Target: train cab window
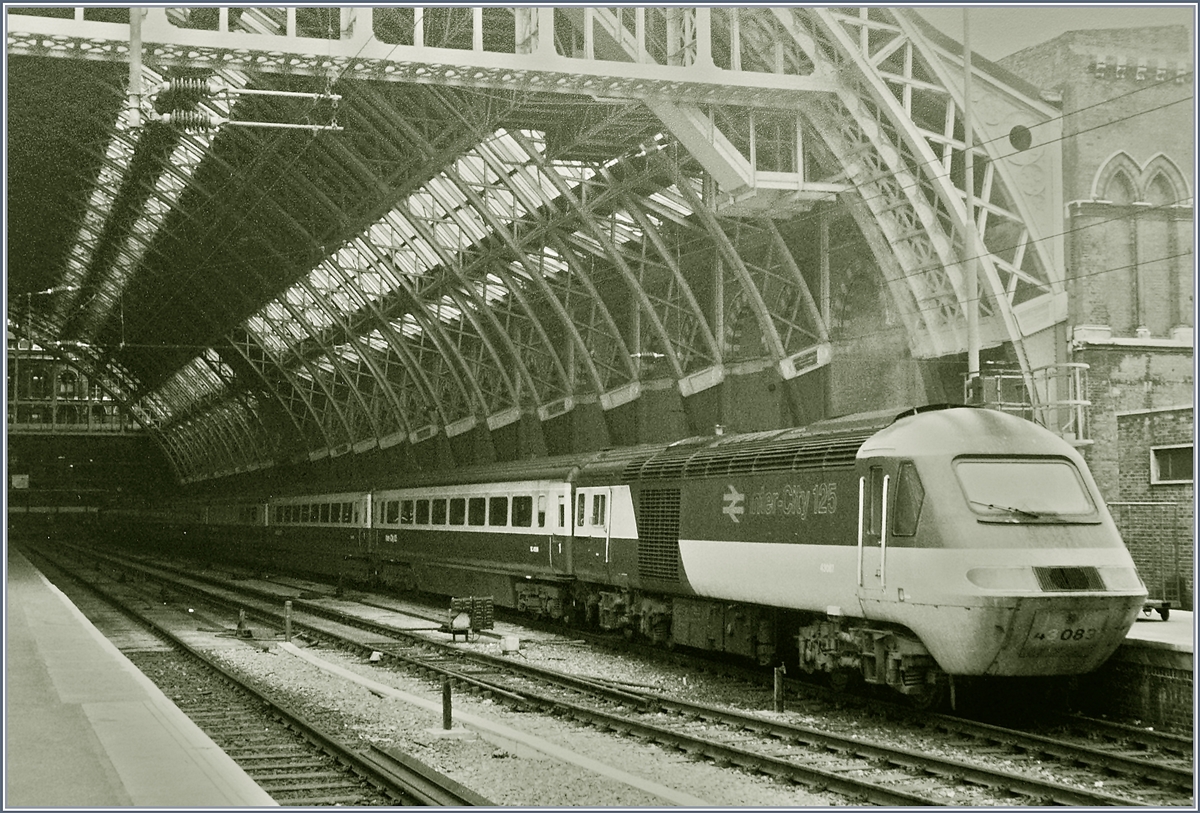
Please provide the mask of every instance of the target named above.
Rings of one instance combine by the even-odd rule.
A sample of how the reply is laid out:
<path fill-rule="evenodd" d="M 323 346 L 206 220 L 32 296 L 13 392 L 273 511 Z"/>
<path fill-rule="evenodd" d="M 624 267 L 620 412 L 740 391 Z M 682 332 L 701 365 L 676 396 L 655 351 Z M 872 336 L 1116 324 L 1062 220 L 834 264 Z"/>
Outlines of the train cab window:
<path fill-rule="evenodd" d="M 430 514 L 430 500 L 426 499 L 417 499 L 416 503 L 415 520 L 416 524 L 422 525 L 429 524 Z"/>
<path fill-rule="evenodd" d="M 547 497 L 543 493 L 542 495 L 538 495 L 537 502 L 538 527 L 545 527 L 546 523 L 546 505 Z"/>
<path fill-rule="evenodd" d="M 586 495 L 582 494 L 579 494 L 577 499 L 576 526 L 581 527 L 585 524 L 586 514 Z"/>
<path fill-rule="evenodd" d="M 512 499 L 512 520 L 511 524 L 515 527 L 531 527 L 533 516 L 533 501 L 531 496 L 514 496 Z"/>
<path fill-rule="evenodd" d="M 449 502 L 449 524 L 461 526 L 465 524 L 466 514 L 466 502 L 465 498 L 459 497 L 457 498 L 451 498 Z"/>
<path fill-rule="evenodd" d="M 566 501 L 563 495 L 559 495 L 557 499 L 558 505 L 558 523 L 557 527 L 565 529 L 567 527 L 565 511 L 566 511 Z"/>
<path fill-rule="evenodd" d="M 484 498 L 480 497 L 474 497 L 469 499 L 468 506 L 468 523 L 472 526 L 484 526 L 486 518 L 486 502 Z"/>
<path fill-rule="evenodd" d="M 915 536 L 924 497 L 924 491 L 914 464 L 907 462 L 901 465 L 897 481 L 892 532 L 896 536 Z"/>
<path fill-rule="evenodd" d="M 595 526 L 606 526 L 606 494 L 593 494 L 591 524 Z"/>
<path fill-rule="evenodd" d="M 447 520 L 447 501 L 444 499 L 437 499 L 432 501 L 431 508 L 431 523 L 437 525 L 445 525 Z"/>
<path fill-rule="evenodd" d="M 385 503 L 385 514 L 384 521 L 388 524 L 398 524 L 400 515 L 400 502 L 397 500 L 390 500 Z"/>
<path fill-rule="evenodd" d="M 1068 517 L 1076 517 L 1084 521 L 1094 520 L 1095 507 L 1076 468 L 1067 460 L 1045 459 L 966 459 L 956 461 L 954 469 L 969 506 L 983 521 L 1014 522 L 1061 520 Z"/>
<path fill-rule="evenodd" d="M 506 526 L 508 523 L 508 497 L 502 496 L 489 498 L 488 519 L 489 526 Z"/>
<path fill-rule="evenodd" d="M 409 525 L 414 523 L 415 516 L 414 511 L 414 500 L 404 500 L 399 502 L 399 523 L 403 525 Z"/>

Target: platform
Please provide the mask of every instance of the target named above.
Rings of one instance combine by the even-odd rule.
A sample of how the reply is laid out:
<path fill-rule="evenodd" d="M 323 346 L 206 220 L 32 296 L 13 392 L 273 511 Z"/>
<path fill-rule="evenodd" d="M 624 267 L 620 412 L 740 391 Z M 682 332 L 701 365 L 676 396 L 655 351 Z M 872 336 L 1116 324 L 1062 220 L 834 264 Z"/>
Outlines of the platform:
<path fill-rule="evenodd" d="M 1152 648 L 1163 648 L 1181 652 L 1194 653 L 1194 643 L 1196 634 L 1193 612 L 1171 609 L 1168 620 L 1162 621 L 1156 611 L 1149 616 L 1140 615 L 1127 636 L 1126 646 L 1139 646 L 1145 644 Z"/>
<path fill-rule="evenodd" d="M 131 807 L 220 807 L 273 806 L 277 804 L 84 617 L 81 612 L 20 553 L 7 549 L 5 733 L 6 778 L 4 808 Z"/>

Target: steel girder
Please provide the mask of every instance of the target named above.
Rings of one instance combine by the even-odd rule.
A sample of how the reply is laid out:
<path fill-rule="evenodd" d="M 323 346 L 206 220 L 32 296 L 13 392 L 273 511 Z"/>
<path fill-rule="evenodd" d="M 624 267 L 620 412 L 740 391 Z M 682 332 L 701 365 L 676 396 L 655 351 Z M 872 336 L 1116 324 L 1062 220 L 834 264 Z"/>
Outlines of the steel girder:
<path fill-rule="evenodd" d="M 978 202 L 976 223 L 966 224 L 962 128 L 962 86 L 951 75 L 956 58 L 961 77 L 961 57 L 934 47 L 905 10 L 871 9 L 840 10 L 774 10 L 814 60 L 828 62 L 843 84 L 837 93 L 821 97 L 812 115 L 825 146 L 856 188 L 857 200 L 851 209 L 872 246 L 904 316 L 916 356 L 938 356 L 966 349 L 963 260 L 978 261 L 991 294 L 981 305 L 994 315 L 987 338 L 992 342 L 1009 341 L 1026 375 L 1031 367 L 1025 337 L 1064 318 L 1060 236 L 1037 224 L 1059 222 L 1054 180 L 1059 169 L 1059 126 L 1052 108 L 977 71 L 980 98 L 972 102 L 984 111 L 974 147 L 977 157 L 974 195 Z M 1037 128 L 1037 148 L 1023 153 L 1009 145 L 1004 123 Z M 965 258 L 966 228 L 976 229 L 984 249 L 978 258 Z"/>
<path fill-rule="evenodd" d="M 391 217 L 404 224 L 393 251 L 409 251 L 416 240 L 433 256 L 425 274 L 409 274 L 373 240 L 359 239 L 330 254 L 322 266 L 338 285 L 299 282 L 228 341 L 258 383 L 219 373 L 227 399 L 179 407 L 182 397 L 147 393 L 141 404 L 182 477 L 210 476 L 271 461 L 261 397 L 273 399 L 303 435 L 303 447 L 314 457 L 468 429 L 482 419 L 495 429 L 529 408 L 546 417 L 584 395 L 612 408 L 637 396 L 643 372 L 632 359 L 650 348 L 686 395 L 721 381 L 728 364 L 733 312 L 747 313 L 761 336 L 759 366 L 775 364 L 786 377 L 795 374 L 797 357 L 830 338 L 809 282 L 775 223 L 767 219 L 720 217 L 694 163 L 731 184 L 753 180 L 754 166 L 717 130 L 718 156 L 648 154 L 645 176 L 620 176 L 598 165 L 586 179 L 565 173 L 518 129 L 512 135 L 525 153 L 517 163 L 478 147 L 480 174 L 434 146 L 397 113 L 384 113 L 390 126 L 443 170 L 435 183 L 399 202 Z M 870 244 L 904 318 L 915 356 L 957 353 L 965 346 L 962 265 L 967 227 L 980 233 L 990 341 L 1010 341 L 1028 370 L 1024 337 L 1056 322 L 1061 311 L 1061 251 L 1042 223 L 1054 223 L 1057 158 L 1053 109 L 979 72 L 975 223 L 967 224 L 963 208 L 960 57 L 924 34 L 904 11 L 799 9 L 747 10 L 583 10 L 582 55 L 541 72 L 527 56 L 553 54 L 554 9 L 516 10 L 518 47 L 510 54 L 487 55 L 481 45 L 483 10 L 474 9 L 471 45 L 454 58 L 479 70 L 472 78 L 449 64 L 428 66 L 401 44 L 394 59 L 372 47 L 347 59 L 347 42 L 362 43 L 363 31 L 328 45 L 333 61 L 360 76 L 473 87 L 528 86 L 548 94 L 593 89 L 658 105 L 678 130 L 702 121 L 704 103 L 759 106 L 799 103 L 827 161 L 854 190 L 842 196 Z M 290 28 L 274 55 L 250 44 L 236 57 L 278 72 L 324 73 L 316 44 L 294 42 Z M 188 63 L 185 49 L 199 45 L 202 61 L 223 51 L 205 32 L 180 32 L 165 59 Z M 728 271 L 700 281 L 683 245 L 693 241 L 708 248 Z M 1010 122 L 1038 129 L 1037 149 L 1020 153 L 1003 146 Z M 369 180 L 381 171 L 335 144 L 328 159 Z M 300 177 L 294 183 L 335 218 L 346 202 L 329 199 L 317 184 Z M 622 48 L 632 67 L 596 58 L 597 36 Z M 713 71 L 713 36 L 718 29 L 731 46 Z M 716 306 L 697 293 L 699 283 L 720 288 Z M 671 180 L 668 188 L 638 185 L 656 172 Z M 667 94 L 688 108 L 665 108 L 657 99 Z M 388 293 L 368 289 L 367 280 L 387 280 Z M 86 265 L 88 240 L 82 240 L 75 262 Z M 354 267 L 337 258 L 354 244 Z"/>

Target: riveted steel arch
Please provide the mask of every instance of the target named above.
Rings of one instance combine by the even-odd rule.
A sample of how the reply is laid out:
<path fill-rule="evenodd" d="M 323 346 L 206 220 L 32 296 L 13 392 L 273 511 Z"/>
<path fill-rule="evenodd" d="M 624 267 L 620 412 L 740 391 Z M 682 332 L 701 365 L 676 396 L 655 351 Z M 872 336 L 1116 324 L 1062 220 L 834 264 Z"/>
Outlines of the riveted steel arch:
<path fill-rule="evenodd" d="M 1059 317 L 1051 300 L 1046 313 L 1033 315 L 1029 303 L 1062 290 L 1054 237 L 1039 231 L 1031 207 L 1041 207 L 1038 213 L 1054 211 L 1053 199 L 1040 200 L 1014 185 L 1017 173 L 1036 174 L 1055 162 L 1053 110 L 1014 92 L 1002 93 L 994 79 L 982 93 L 995 109 L 1016 111 L 1020 121 L 1047 127 L 1038 155 L 1020 156 L 999 137 L 997 123 L 979 128 L 973 150 L 980 158 L 973 190 L 979 201 L 976 223 L 966 223 L 964 204 L 966 179 L 961 172 L 961 156 L 966 147 L 961 138 L 962 90 L 948 75 L 954 58 L 931 44 L 905 10 L 869 9 L 844 11 L 813 9 L 774 12 L 813 58 L 833 65 L 843 85 L 818 108 L 818 133 L 858 190 L 859 197 L 884 239 L 871 241 L 876 247 L 891 246 L 896 265 L 882 261 L 881 268 L 900 272 L 891 278 L 893 292 L 908 291 L 900 300 L 908 324 L 925 326 L 909 336 L 922 356 L 961 351 L 965 340 L 965 295 L 962 260 L 979 261 L 992 295 L 980 304 L 1000 318 L 1000 338 L 1012 342 L 1013 352 L 1027 375 L 1030 368 L 1024 338 L 1030 332 L 1053 323 Z M 966 229 L 976 229 L 984 246 L 980 257 L 965 258 Z M 914 106 L 916 98 L 945 113 L 940 122 L 921 121 Z M 999 227 L 1003 223 L 1017 225 L 1015 238 Z M 1026 328 L 1015 312 L 1024 304 Z"/>

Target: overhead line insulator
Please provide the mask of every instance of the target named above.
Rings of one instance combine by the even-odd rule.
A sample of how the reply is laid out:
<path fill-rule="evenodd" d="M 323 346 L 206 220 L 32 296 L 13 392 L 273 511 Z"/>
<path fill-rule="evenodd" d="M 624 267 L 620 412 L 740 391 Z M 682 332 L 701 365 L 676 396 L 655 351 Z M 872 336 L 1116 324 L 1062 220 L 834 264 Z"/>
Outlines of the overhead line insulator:
<path fill-rule="evenodd" d="M 212 114 L 200 111 L 176 110 L 162 115 L 160 121 L 190 131 L 215 130 L 227 120 Z"/>

